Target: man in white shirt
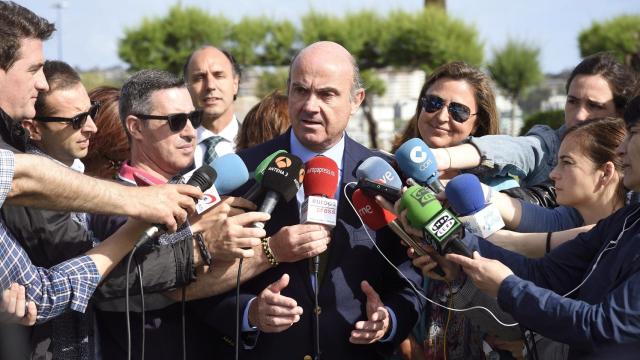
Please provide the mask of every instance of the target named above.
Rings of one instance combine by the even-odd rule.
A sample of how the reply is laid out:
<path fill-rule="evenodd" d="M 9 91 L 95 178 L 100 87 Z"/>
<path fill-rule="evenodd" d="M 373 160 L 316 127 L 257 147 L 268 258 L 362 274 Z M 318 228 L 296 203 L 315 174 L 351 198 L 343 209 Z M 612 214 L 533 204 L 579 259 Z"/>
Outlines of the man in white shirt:
<path fill-rule="evenodd" d="M 212 46 L 203 46 L 192 53 L 187 60 L 184 67 L 184 78 L 195 107 L 203 110 L 202 126 L 197 129 L 197 145 L 194 157 L 195 166 L 199 167 L 204 163 L 208 163 L 217 157 L 235 151 L 235 139 L 239 129 L 239 123 L 234 112 L 234 102 L 238 94 L 240 75 L 240 68 L 231 54 L 224 50 L 220 50 Z"/>

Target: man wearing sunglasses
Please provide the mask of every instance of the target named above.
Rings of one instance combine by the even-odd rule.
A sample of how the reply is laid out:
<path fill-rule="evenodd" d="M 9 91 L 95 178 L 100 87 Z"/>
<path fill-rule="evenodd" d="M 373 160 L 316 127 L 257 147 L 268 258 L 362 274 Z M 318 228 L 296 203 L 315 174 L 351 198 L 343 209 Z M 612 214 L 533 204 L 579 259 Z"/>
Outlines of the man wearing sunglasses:
<path fill-rule="evenodd" d="M 145 278 L 168 279 L 157 283 L 153 291 L 145 290 L 145 334 L 147 346 L 145 352 L 150 359 L 173 359 L 181 357 L 180 347 L 175 345 L 175 339 L 180 337 L 181 305 L 169 300 L 160 292 L 181 286 L 180 281 L 168 278 L 179 277 L 195 280 L 194 273 L 207 256 L 192 239 L 192 234 L 201 233 L 213 259 L 211 274 L 220 271 L 218 279 L 224 274 L 222 260 L 233 262 L 237 256 L 251 256 L 254 252 L 240 249 L 259 246 L 261 237 L 265 235 L 262 229 L 249 228 L 249 223 L 268 220 L 268 215 L 261 213 L 245 213 L 239 207 L 255 209 L 255 205 L 243 199 L 227 198 L 223 206 L 217 206 L 201 215 L 190 217 L 190 227 L 185 227 L 170 238 L 161 238 L 160 243 L 185 244 L 182 253 L 177 252 L 169 256 L 160 253 L 161 249 L 140 249 L 136 256 Z M 154 185 L 164 183 L 180 174 L 193 163 L 193 157 L 196 141 L 196 128 L 201 122 L 201 112 L 195 110 L 189 94 L 182 80 L 167 72 L 154 70 L 142 70 L 131 76 L 122 87 L 119 106 L 121 120 L 129 139 L 131 152 L 130 161 L 124 163 L 118 175 L 118 181 L 134 186 Z M 125 283 L 112 282 L 98 289 L 97 314 L 103 360 L 126 358 L 125 320 L 123 316 Z M 108 236 L 119 228 L 124 221 L 123 217 L 99 216 L 92 217 L 91 228 L 99 239 Z M 196 342 L 194 337 L 190 337 L 189 358 L 193 358 L 193 352 L 201 353 L 197 348 L 209 343 L 206 338 Z M 139 354 L 141 345 L 140 331 L 134 331 L 132 344 L 133 354 Z M 143 319 L 138 309 L 131 316 L 132 329 L 139 329 Z M 163 258 L 164 262 L 149 262 L 150 258 Z M 119 287 L 120 293 L 114 291 L 113 287 Z M 231 284 L 236 278 L 228 277 Z M 232 226 L 235 231 L 225 231 Z"/>

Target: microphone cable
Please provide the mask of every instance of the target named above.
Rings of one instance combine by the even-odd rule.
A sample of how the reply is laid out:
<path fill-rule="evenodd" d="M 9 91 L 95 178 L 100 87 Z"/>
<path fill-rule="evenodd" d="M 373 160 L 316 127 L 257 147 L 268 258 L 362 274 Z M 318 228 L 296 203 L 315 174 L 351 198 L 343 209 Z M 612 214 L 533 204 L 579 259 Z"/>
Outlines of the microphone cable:
<path fill-rule="evenodd" d="M 240 331 L 240 292 L 241 274 L 243 261 L 243 257 L 240 257 L 238 266 L 236 286 L 236 296 L 235 303 L 236 308 L 235 331 L 235 360 L 239 360 L 239 353 Z"/>
<path fill-rule="evenodd" d="M 503 322 L 488 308 L 481 306 L 474 306 L 462 309 L 453 308 L 441 304 L 425 296 L 422 291 L 417 289 L 413 282 L 406 277 L 385 255 L 372 238 L 367 229 L 365 224 L 351 200 L 348 196 L 346 190 L 349 185 L 356 185 L 356 182 L 350 182 L 344 185 L 343 192 L 345 197 L 348 202 L 363 226 L 363 228 L 369 239 L 378 252 L 392 268 L 394 268 L 401 278 L 403 278 L 417 295 L 432 304 L 447 310 L 459 312 L 464 312 L 472 310 L 481 309 L 485 310 L 497 322 L 501 325 L 508 327 L 518 326 L 520 323 L 514 323 L 508 324 Z"/>
<path fill-rule="evenodd" d="M 319 275 L 320 256 L 316 255 L 311 259 L 312 270 L 312 274 L 314 282 L 314 309 L 315 325 L 314 329 L 315 335 L 315 353 L 314 360 L 320 360 L 320 311 L 318 298 L 319 286 Z"/>

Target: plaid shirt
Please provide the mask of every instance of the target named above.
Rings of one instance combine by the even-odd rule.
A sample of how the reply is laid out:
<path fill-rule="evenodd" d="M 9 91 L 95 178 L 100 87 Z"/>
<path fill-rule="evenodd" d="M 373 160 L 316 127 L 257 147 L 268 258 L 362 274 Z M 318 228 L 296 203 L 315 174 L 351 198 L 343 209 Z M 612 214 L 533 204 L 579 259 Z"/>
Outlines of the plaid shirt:
<path fill-rule="evenodd" d="M 15 240 L 2 221 L 0 221 L 0 289 L 7 289 L 13 281 L 25 286 L 28 299 L 35 302 L 38 312 L 37 318 L 38 322 L 44 322 L 61 314 L 69 308 L 76 311 L 84 312 L 91 297 L 100 280 L 100 275 L 93 261 L 87 256 L 78 257 L 61 263 L 49 269 L 40 268 L 33 265 L 26 253 Z M 3 204 L 10 189 L 14 173 L 15 158 L 12 152 L 0 149 L 0 204 Z"/>

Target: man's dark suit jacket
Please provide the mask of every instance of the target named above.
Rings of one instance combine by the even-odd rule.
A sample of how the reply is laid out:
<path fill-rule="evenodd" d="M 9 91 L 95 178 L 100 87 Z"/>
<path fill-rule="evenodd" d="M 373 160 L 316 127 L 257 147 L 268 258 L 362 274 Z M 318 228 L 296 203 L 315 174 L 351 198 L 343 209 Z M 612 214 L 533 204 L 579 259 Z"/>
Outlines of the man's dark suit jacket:
<path fill-rule="evenodd" d="M 345 148 L 343 158 L 343 173 L 338 211 L 338 222 L 332 232 L 326 272 L 319 289 L 320 323 L 320 345 L 323 359 L 379 359 L 392 352 L 396 345 L 405 339 L 417 320 L 423 302 L 409 286 L 375 249 L 363 226 L 346 200 L 342 190 L 346 183 L 356 181 L 354 174 L 357 167 L 363 160 L 373 155 L 371 151 L 345 136 Z M 309 259 L 293 263 L 282 263 L 243 284 L 241 288 L 241 312 L 249 300 L 286 273 L 290 276 L 289 285 L 282 291 L 283 295 L 295 299 L 304 312 L 300 321 L 281 333 L 260 333 L 254 349 L 241 351 L 241 359 L 303 359 L 305 355 L 313 356 L 315 318 L 313 314 L 314 294 L 310 280 Z M 384 304 L 393 310 L 397 319 L 395 335 L 391 341 L 369 345 L 356 345 L 349 342 L 350 333 L 357 321 L 366 320 L 366 295 L 361 291 L 360 282 L 366 279 L 379 294 Z M 235 290 L 213 300 L 202 302 L 196 305 L 203 319 L 218 332 L 222 333 L 228 347 L 231 348 L 235 325 Z M 399 239 L 389 230 L 375 232 L 367 228 L 372 237 L 387 257 L 415 284 L 421 284 L 421 275 L 413 268 Z M 280 149 L 290 151 L 290 130 L 273 140 L 238 153 L 251 172 L 268 155 Z M 271 236 L 284 226 L 299 224 L 299 212 L 296 198 L 288 203 L 278 203 L 266 228 L 267 235 Z M 217 358 L 227 358 L 231 352 L 219 349 Z"/>

